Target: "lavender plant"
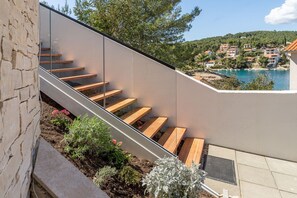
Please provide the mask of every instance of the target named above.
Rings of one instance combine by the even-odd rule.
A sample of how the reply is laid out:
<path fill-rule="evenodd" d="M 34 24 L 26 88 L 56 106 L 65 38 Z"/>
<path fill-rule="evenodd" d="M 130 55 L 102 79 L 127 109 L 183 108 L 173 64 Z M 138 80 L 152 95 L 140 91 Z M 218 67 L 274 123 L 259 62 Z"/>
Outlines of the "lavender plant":
<path fill-rule="evenodd" d="M 206 174 L 204 171 L 199 169 L 199 165 L 194 164 L 190 167 L 188 167 L 175 157 L 168 157 L 156 160 L 156 165 L 149 174 L 144 177 L 142 181 L 142 185 L 146 186 L 146 190 L 152 197 L 157 198 L 168 198 L 172 197 L 189 198 L 198 198 L 201 190 L 201 183 L 204 181 Z"/>

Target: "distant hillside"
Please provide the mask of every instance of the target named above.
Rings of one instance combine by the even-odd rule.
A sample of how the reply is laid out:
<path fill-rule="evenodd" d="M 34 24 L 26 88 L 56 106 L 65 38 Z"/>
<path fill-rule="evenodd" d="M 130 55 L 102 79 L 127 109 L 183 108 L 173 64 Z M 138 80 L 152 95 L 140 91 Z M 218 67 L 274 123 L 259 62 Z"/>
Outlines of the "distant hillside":
<path fill-rule="evenodd" d="M 285 43 L 287 42 L 291 42 L 297 39 L 297 31 L 255 31 L 253 32 L 245 32 L 234 34 L 228 34 L 224 36 L 212 37 L 194 41 L 186 42 L 185 44 L 191 45 L 196 48 L 195 51 L 200 52 L 208 50 L 212 50 L 214 51 L 218 50 L 221 43 L 228 43 L 232 45 L 236 45 L 239 47 L 243 47 L 244 44 L 250 44 L 253 46 L 251 47 L 260 48 L 264 46 L 271 45 L 278 46 L 287 44 Z"/>

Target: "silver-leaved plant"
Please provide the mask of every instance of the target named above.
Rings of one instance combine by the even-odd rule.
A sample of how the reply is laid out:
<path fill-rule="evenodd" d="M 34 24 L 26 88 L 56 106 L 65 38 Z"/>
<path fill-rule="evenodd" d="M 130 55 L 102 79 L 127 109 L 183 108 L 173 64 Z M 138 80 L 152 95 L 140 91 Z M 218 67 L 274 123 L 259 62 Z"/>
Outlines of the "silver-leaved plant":
<path fill-rule="evenodd" d="M 142 181 L 142 185 L 146 186 L 146 190 L 152 197 L 157 198 L 198 198 L 201 190 L 201 184 L 204 180 L 207 173 L 199 169 L 199 165 L 193 163 L 191 167 L 188 167 L 184 164 L 176 157 L 166 157 L 156 161 L 156 165 L 149 174 L 144 177 Z"/>

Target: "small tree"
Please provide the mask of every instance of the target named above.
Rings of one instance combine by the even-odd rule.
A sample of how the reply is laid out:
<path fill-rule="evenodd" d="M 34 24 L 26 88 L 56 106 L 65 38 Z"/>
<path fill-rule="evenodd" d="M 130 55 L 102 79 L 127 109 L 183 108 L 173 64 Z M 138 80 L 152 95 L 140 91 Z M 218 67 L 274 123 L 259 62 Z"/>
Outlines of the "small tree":
<path fill-rule="evenodd" d="M 268 58 L 264 56 L 260 56 L 258 60 L 259 64 L 263 67 L 266 67 L 268 63 Z"/>
<path fill-rule="evenodd" d="M 274 82 L 270 80 L 269 79 L 267 75 L 265 75 L 261 74 L 263 75 L 258 75 L 257 78 L 256 78 L 249 83 L 245 84 L 247 85 L 242 86 L 242 90 L 272 90 L 274 86 Z"/>

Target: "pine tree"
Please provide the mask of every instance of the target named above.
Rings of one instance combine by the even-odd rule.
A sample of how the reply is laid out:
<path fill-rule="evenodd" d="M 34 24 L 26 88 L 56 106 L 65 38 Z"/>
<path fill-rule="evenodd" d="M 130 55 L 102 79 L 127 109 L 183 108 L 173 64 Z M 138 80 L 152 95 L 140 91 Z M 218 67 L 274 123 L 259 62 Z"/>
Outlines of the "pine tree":
<path fill-rule="evenodd" d="M 175 65 L 179 65 L 178 61 L 178 54 L 181 48 L 177 46 L 184 41 L 184 32 L 191 29 L 191 22 L 200 14 L 201 10 L 197 7 L 194 8 L 191 13 L 183 14 L 179 4 L 182 0 L 99 0 L 76 0 L 76 5 L 74 8 L 74 13 L 79 20 L 119 40 L 143 51 L 163 60 L 171 63 Z"/>

